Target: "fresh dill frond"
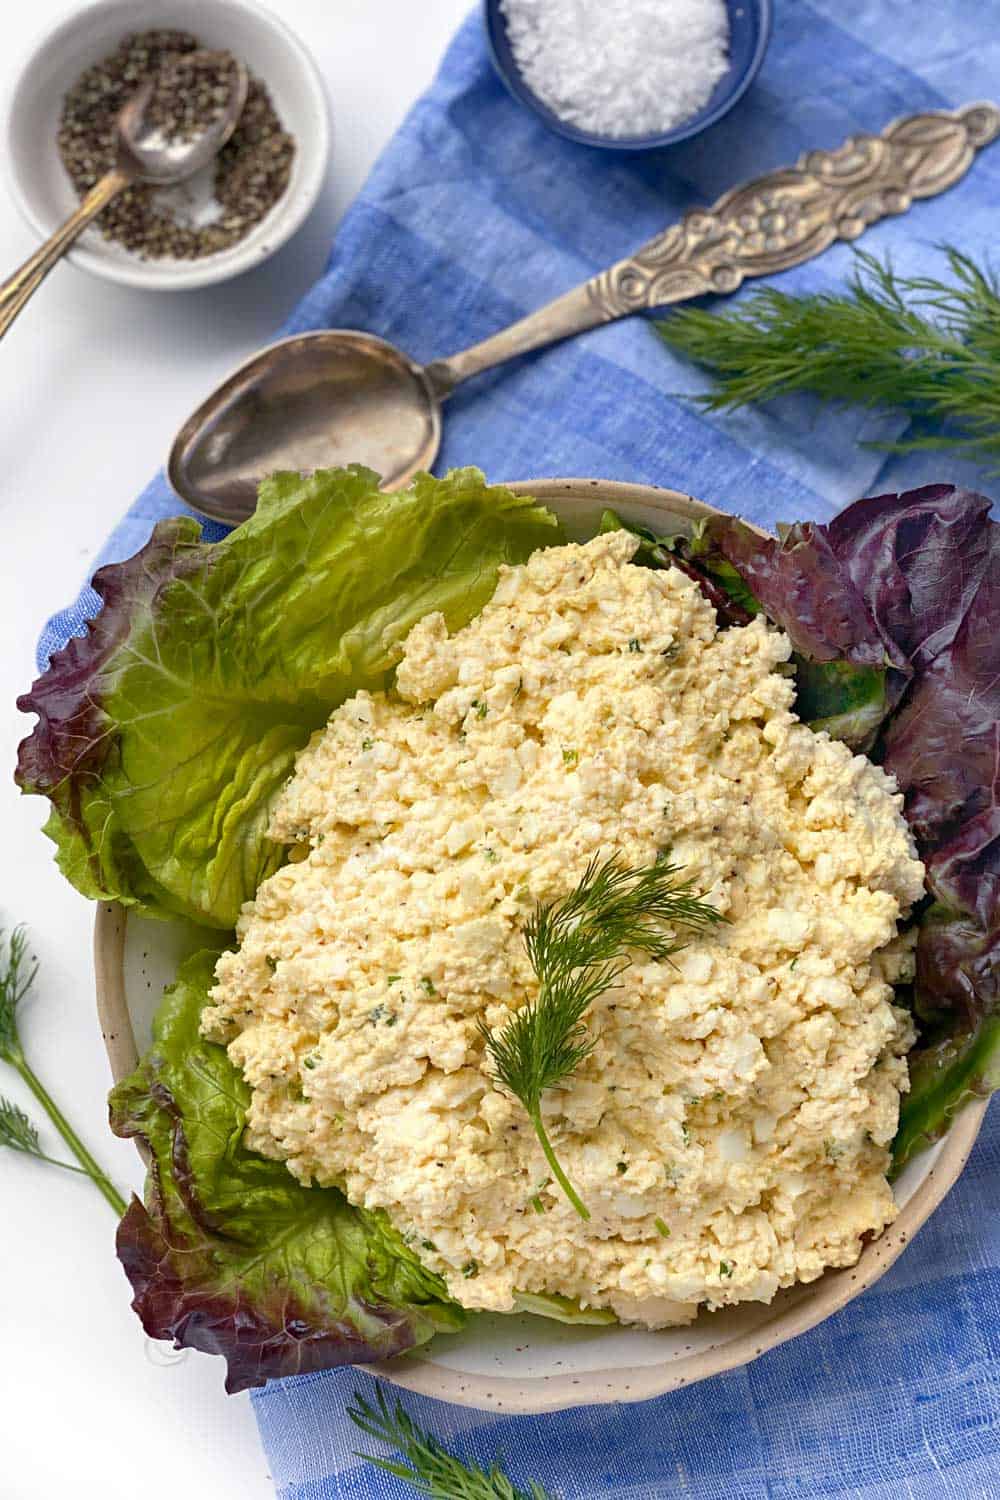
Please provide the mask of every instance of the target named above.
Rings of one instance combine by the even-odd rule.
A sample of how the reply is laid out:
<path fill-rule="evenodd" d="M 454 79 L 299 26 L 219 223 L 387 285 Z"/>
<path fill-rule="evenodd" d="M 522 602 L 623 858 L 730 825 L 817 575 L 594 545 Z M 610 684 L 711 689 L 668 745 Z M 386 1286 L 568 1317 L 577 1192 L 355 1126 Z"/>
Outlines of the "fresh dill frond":
<path fill-rule="evenodd" d="M 43 1156 L 36 1128 L 25 1113 L 11 1101 L 5 1098 L 0 1098 L 0 1145 L 33 1156 Z"/>
<path fill-rule="evenodd" d="M 0 1058 L 16 1067 L 23 1056 L 17 1025 L 17 1009 L 30 989 L 37 972 L 37 962 L 27 959 L 27 936 L 23 926 L 12 931 L 6 941 L 6 956 L 0 958 Z M 0 953 L 5 938 L 0 931 Z"/>
<path fill-rule="evenodd" d="M 62 1161 L 47 1154 L 41 1146 L 37 1128 L 21 1108 L 8 1099 L 0 1097 L 0 1148 L 5 1147 L 44 1162 L 75 1172 L 82 1172 L 81 1168 L 71 1163 Z"/>
<path fill-rule="evenodd" d="M 678 880 L 678 867 L 664 861 L 639 870 L 627 867 L 616 855 L 602 862 L 595 856 L 578 885 L 566 896 L 549 904 L 538 904 L 524 932 L 526 949 L 539 984 L 538 996 L 520 1008 L 496 1036 L 482 1023 L 480 1028 L 493 1064 L 496 1079 L 521 1101 L 528 1114 L 554 1177 L 581 1218 L 589 1219 L 589 1212 L 563 1171 L 544 1126 L 541 1096 L 576 1071 L 597 1043 L 583 1025 L 583 1016 L 596 999 L 614 984 L 630 963 L 629 950 L 638 950 L 657 960 L 667 960 L 683 946 L 677 929 L 699 932 L 725 919 L 715 908 L 694 893 L 691 882 Z"/>
<path fill-rule="evenodd" d="M 918 420 L 920 430 L 895 442 L 874 445 L 892 450 L 947 449 L 993 460 L 993 472 L 1000 471 L 1000 287 L 996 274 L 953 247 L 942 247 L 954 280 L 951 284 L 929 276 L 905 276 L 867 252 L 857 251 L 856 270 L 846 293 L 796 296 L 768 286 L 754 294 L 732 313 L 683 308 L 656 325 L 666 345 L 712 371 L 719 389 L 697 399 L 709 409 L 731 409 L 798 391 L 869 408 L 902 409 Z"/>
<path fill-rule="evenodd" d="M 355 1391 L 352 1405 L 347 1407 L 348 1416 L 365 1434 L 396 1449 L 402 1456 L 401 1462 L 370 1453 L 356 1454 L 387 1472 L 409 1483 L 422 1495 L 434 1500 L 553 1500 L 536 1481 L 529 1481 L 527 1489 L 517 1487 L 495 1464 L 487 1471 L 474 1464 L 468 1465 L 451 1453 L 430 1434 L 416 1425 L 398 1401 L 391 1409 L 381 1388 L 376 1388 L 374 1404 Z"/>
<path fill-rule="evenodd" d="M 127 1205 L 75 1131 L 28 1062 L 20 1039 L 17 1013 L 37 974 L 37 963 L 28 957 L 27 937 L 24 927 L 17 927 L 5 938 L 0 931 L 0 1058 L 14 1069 L 46 1113 L 79 1164 L 75 1166 L 47 1155 L 41 1148 L 36 1128 L 20 1108 L 9 1101 L 0 1100 L 0 1144 L 51 1164 L 82 1173 L 91 1179 L 118 1215 L 123 1215 Z"/>

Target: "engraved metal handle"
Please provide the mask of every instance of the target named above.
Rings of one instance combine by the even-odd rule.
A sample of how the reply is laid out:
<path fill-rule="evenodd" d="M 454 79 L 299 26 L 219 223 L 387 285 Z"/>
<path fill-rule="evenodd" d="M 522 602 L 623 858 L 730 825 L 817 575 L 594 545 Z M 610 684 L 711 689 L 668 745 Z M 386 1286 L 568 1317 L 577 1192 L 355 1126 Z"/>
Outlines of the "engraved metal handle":
<path fill-rule="evenodd" d="M 0 285 L 0 338 L 4 335 L 17 316 L 51 270 L 89 224 L 117 194 L 130 184 L 132 176 L 120 168 L 115 168 L 102 177 L 87 194 L 77 208 L 52 236 Z"/>
<path fill-rule="evenodd" d="M 928 112 L 895 120 L 879 135 L 853 135 L 838 149 L 805 152 L 796 166 L 777 170 L 727 192 L 710 210 L 693 210 L 626 259 L 471 348 L 427 365 L 424 372 L 441 399 L 463 380 L 521 354 L 628 315 L 710 293 L 731 293 L 748 277 L 771 275 L 813 258 L 837 240 L 853 240 L 878 219 L 905 212 L 915 200 L 941 194 L 964 176 L 978 151 L 1000 136 L 1000 108 L 984 101 L 953 111 Z"/>

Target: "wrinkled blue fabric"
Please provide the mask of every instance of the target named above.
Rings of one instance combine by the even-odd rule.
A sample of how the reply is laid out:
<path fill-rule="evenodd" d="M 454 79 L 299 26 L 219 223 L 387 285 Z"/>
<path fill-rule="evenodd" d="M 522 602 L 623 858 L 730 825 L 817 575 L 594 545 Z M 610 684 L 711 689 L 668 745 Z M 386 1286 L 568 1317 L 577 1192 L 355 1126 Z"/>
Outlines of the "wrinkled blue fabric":
<path fill-rule="evenodd" d="M 671 150 L 638 157 L 595 152 L 556 138 L 506 94 L 489 68 L 478 14 L 460 30 L 430 91 L 416 104 L 337 232 L 328 267 L 282 331 L 353 325 L 382 334 L 423 362 L 478 340 L 621 257 L 693 206 L 708 204 L 733 184 L 901 115 L 992 96 L 1000 83 L 1000 18 L 994 0 L 777 0 L 774 38 L 759 81 L 727 119 L 706 135 Z M 744 1368 L 644 1405 L 591 1408 L 537 1418 L 499 1418 L 404 1395 L 406 1408 L 448 1442 L 487 1465 L 501 1452 L 513 1476 L 533 1476 L 565 1500 L 822 1500 L 997 1500 L 1000 1495 L 1000 1128 L 993 1112 L 960 1183 L 894 1268 L 868 1293 L 816 1329 Z M 758 522 L 825 517 L 861 495 L 947 478 L 988 488 L 984 475 L 946 455 L 888 456 L 860 443 L 901 433 L 901 420 L 794 399 L 731 416 L 707 416 L 685 398 L 708 387 L 704 375 L 666 353 L 643 318 L 603 328 L 472 381 L 449 400 L 440 468 L 475 462 L 494 480 L 580 474 L 677 487 Z M 272 1474 L 281 1500 L 403 1500 L 413 1489 L 351 1456 L 361 1439 L 344 1414 L 346 1398 L 369 1378 L 345 1370 L 272 1383 L 254 1399 Z M 863 243 L 908 273 L 940 272 L 943 240 L 986 260 L 994 246 L 1000 177 L 1000 146 L 983 154 L 959 187 L 869 231 Z M 105 545 L 102 562 L 127 556 L 143 543 L 156 519 L 182 510 L 160 476 L 150 484 Z M 838 289 L 851 271 L 852 251 L 840 245 L 780 278 L 789 291 Z M 38 649 L 41 662 L 95 611 L 97 596 L 89 589 L 47 625 Z"/>

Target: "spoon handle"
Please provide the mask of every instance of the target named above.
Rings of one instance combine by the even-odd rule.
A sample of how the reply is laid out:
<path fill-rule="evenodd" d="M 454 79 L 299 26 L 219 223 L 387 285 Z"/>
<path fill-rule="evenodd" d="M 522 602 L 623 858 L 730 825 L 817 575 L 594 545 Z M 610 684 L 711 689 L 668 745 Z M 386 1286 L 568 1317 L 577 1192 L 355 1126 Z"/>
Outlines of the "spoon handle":
<path fill-rule="evenodd" d="M 813 258 L 837 240 L 854 240 L 869 226 L 886 216 L 904 213 L 914 200 L 944 192 L 963 177 L 979 150 L 1000 136 L 1000 109 L 992 103 L 974 103 L 956 111 L 932 111 L 895 120 L 879 135 L 857 134 L 836 149 L 807 151 L 795 167 L 779 169 L 726 192 L 709 210 L 693 210 L 628 257 L 507 328 L 468 349 L 424 367 L 435 394 L 441 399 L 463 380 L 519 355 L 634 313 L 712 293 L 733 293 L 747 277 L 771 275 Z"/>
<path fill-rule="evenodd" d="M 132 177 L 126 172 L 116 167 L 99 180 L 59 229 L 7 279 L 0 286 L 0 338 L 6 332 L 18 314 L 50 271 L 88 225 L 118 193 L 130 184 Z"/>

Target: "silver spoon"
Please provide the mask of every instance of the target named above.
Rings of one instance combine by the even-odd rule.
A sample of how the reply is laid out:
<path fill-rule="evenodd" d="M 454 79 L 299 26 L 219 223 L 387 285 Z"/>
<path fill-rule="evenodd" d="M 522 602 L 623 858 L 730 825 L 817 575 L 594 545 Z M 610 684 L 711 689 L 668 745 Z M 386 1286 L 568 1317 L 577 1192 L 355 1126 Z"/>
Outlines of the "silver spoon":
<path fill-rule="evenodd" d="M 245 66 L 234 59 L 229 97 L 224 112 L 202 131 L 189 139 L 168 139 L 161 126 L 150 122 L 146 115 L 156 78 L 149 78 L 123 106 L 116 120 L 116 165 L 97 182 L 66 221 L 16 272 L 0 285 L 0 334 L 1 338 L 39 285 L 93 219 L 124 189 L 137 182 L 167 187 L 190 177 L 212 159 L 233 134 L 246 100 L 249 79 Z M 201 54 L 189 53 L 182 56 L 187 65 Z"/>
<path fill-rule="evenodd" d="M 440 446 L 442 403 L 460 382 L 514 357 L 620 317 L 705 294 L 733 292 L 747 276 L 769 275 L 814 257 L 836 240 L 853 240 L 877 219 L 906 211 L 914 199 L 932 196 L 955 184 L 969 168 L 977 151 L 1000 135 L 1000 108 L 984 102 L 953 112 L 931 112 L 897 120 L 880 135 L 858 134 L 836 151 L 809 151 L 794 168 L 781 169 L 727 192 L 710 210 L 692 212 L 626 259 L 474 347 L 422 367 L 386 341 L 361 331 L 333 330 L 297 335 L 270 346 L 241 366 L 185 421 L 172 446 L 166 472 L 175 492 L 195 510 L 232 526 L 253 513 L 259 481 L 279 468 L 306 470 L 358 461 L 378 471 L 386 489 L 401 487 L 418 469 L 430 467 Z"/>

